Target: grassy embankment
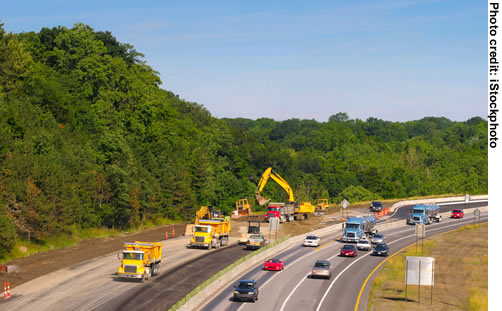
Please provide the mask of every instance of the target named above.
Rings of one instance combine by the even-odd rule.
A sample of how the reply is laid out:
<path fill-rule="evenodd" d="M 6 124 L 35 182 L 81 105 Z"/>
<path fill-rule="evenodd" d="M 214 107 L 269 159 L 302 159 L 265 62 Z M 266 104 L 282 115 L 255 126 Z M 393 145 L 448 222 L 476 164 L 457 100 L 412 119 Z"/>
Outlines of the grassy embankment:
<path fill-rule="evenodd" d="M 435 285 L 433 289 L 433 300 L 431 306 L 431 288 L 422 286 L 420 293 L 420 303 L 418 303 L 418 286 L 408 286 L 408 302 L 405 301 L 405 268 L 406 256 L 419 256 L 421 252 L 421 244 L 419 244 L 417 255 L 415 246 L 411 247 L 406 251 L 390 259 L 375 280 L 371 289 L 368 304 L 368 310 L 459 310 L 488 310 L 488 224 L 484 223 L 479 227 L 475 225 L 468 225 L 457 230 L 443 234 L 426 241 L 424 245 L 424 256 L 435 258 Z"/>
<path fill-rule="evenodd" d="M 127 230 L 121 230 L 105 228 L 95 228 L 83 229 L 76 226 L 70 227 L 67 231 L 51 237 L 42 240 L 36 241 L 19 240 L 9 254 L 4 257 L 0 257 L 0 265 L 14 259 L 25 257 L 34 254 L 48 251 L 54 249 L 70 247 L 76 244 L 80 241 L 102 238 L 115 237 L 121 236 L 126 234 L 138 232 L 167 225 L 179 223 L 171 220 L 164 219 L 162 220 L 158 220 L 156 224 L 150 222 L 146 222 L 137 228 L 131 228 Z"/>

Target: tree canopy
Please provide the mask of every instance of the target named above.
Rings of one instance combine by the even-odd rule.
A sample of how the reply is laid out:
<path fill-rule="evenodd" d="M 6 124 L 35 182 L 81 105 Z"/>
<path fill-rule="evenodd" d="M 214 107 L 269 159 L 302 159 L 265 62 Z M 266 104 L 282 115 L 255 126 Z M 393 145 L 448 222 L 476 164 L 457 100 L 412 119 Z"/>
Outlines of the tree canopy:
<path fill-rule="evenodd" d="M 40 239 L 65 230 L 68 226 L 126 228 L 162 218 L 189 220 L 200 205 L 214 205 L 228 213 L 237 199 L 252 196 L 263 170 L 271 166 L 292 185 L 298 200 L 306 201 L 328 196 L 337 203 L 342 199 L 363 200 L 449 193 L 487 193 L 487 122 L 478 116 L 463 122 L 456 122 L 440 117 L 430 117 L 408 122 L 391 122 L 373 118 L 365 120 L 352 119 L 344 112 L 334 113 L 327 122 L 293 119 L 278 121 L 267 118 L 255 119 L 217 119 L 202 105 L 182 100 L 172 92 L 162 89 L 159 75 L 130 44 L 118 42 L 109 31 L 96 31 L 86 24 L 76 24 L 71 28 L 62 27 L 44 28 L 37 33 L 7 34 L 0 23 L 0 226 L 5 234 L 0 241 L 0 255 L 11 247 L 16 235 Z M 271 182 L 264 190 L 264 194 L 279 201 L 286 198 L 282 190 Z"/>

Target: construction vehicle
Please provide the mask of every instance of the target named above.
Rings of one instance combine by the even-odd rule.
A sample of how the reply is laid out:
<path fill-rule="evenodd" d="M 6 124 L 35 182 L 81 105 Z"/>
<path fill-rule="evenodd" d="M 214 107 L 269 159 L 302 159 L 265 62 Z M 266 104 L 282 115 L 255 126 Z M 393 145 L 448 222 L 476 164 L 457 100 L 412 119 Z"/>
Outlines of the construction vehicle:
<path fill-rule="evenodd" d="M 186 227 L 185 236 L 190 235 L 194 236 L 193 235 L 194 231 L 196 225 L 199 224 L 200 220 L 204 219 L 221 220 L 225 220 L 225 217 L 222 212 L 216 209 L 212 206 L 201 206 L 201 208 L 196 212 L 194 224 L 188 224 Z"/>
<path fill-rule="evenodd" d="M 259 233 L 261 234 L 257 234 L 251 235 L 246 244 L 246 249 L 256 250 L 266 245 L 266 239 L 265 239 L 263 234 Z"/>
<path fill-rule="evenodd" d="M 190 248 L 205 248 L 210 249 L 214 247 L 217 248 L 228 245 L 229 241 L 230 223 L 230 217 L 226 216 L 225 219 L 199 219 L 197 224 L 194 227 L 194 231 L 193 236 L 190 240 Z"/>
<path fill-rule="evenodd" d="M 261 223 L 257 218 L 253 220 L 248 220 L 248 228 L 247 233 L 242 233 L 239 242 L 239 244 L 247 244 L 247 242 L 250 236 L 254 234 L 260 234 L 261 230 Z"/>
<path fill-rule="evenodd" d="M 245 199 L 240 199 L 237 201 L 236 202 L 236 208 L 234 212 L 232 214 L 232 218 L 238 218 L 242 216 L 248 216 L 252 215 L 251 205 L 249 203 L 247 198 L 243 198 Z"/>
<path fill-rule="evenodd" d="M 442 217 L 439 213 L 440 209 L 438 205 L 430 205 L 418 204 L 410 209 L 410 214 L 407 220 L 407 224 L 427 224 L 425 225 L 431 224 L 434 219 L 437 223 L 438 222 L 442 221 Z"/>
<path fill-rule="evenodd" d="M 311 203 L 307 202 L 295 202 L 293 191 L 291 187 L 284 178 L 283 178 L 276 172 L 269 166 L 262 175 L 257 188 L 255 192 L 255 198 L 259 205 L 264 205 L 272 200 L 263 197 L 260 194 L 270 177 L 280 186 L 281 186 L 288 196 L 288 200 L 284 206 L 293 206 L 294 210 L 294 214 L 293 216 L 295 220 L 307 219 L 309 215 L 315 213 L 315 207 Z M 267 210 L 267 214 L 270 215 L 268 212 Z"/>
<path fill-rule="evenodd" d="M 130 279 L 139 279 L 143 282 L 151 277 L 160 274 L 160 266 L 162 254 L 162 243 L 143 242 L 136 241 L 133 243 L 125 242 L 123 251 L 118 254 L 121 260 L 121 264 L 117 271 L 117 275 L 119 278 Z"/>
<path fill-rule="evenodd" d="M 294 216 L 296 221 L 297 220 L 308 219 L 309 215 L 313 215 L 315 212 L 315 206 L 308 202 L 299 202 L 298 205 L 295 205 Z"/>
<path fill-rule="evenodd" d="M 295 209 L 293 204 L 278 203 L 274 203 L 270 202 L 268 208 L 267 207 L 267 212 L 264 217 L 266 222 L 270 220 L 270 218 L 277 217 L 279 218 L 280 223 L 283 223 L 287 221 L 291 221 L 294 220 L 294 213 Z"/>
<path fill-rule="evenodd" d="M 376 218 L 373 214 L 369 216 L 353 217 L 348 218 L 345 224 L 345 229 L 343 239 L 344 242 L 357 242 L 362 239 L 368 239 L 374 234 L 378 232 L 375 228 L 376 222 Z"/>
<path fill-rule="evenodd" d="M 282 187 L 287 194 L 288 198 L 287 204 L 293 204 L 295 203 L 293 191 L 289 184 L 278 174 L 270 167 L 265 170 L 265 171 L 262 175 L 257 188 L 255 192 L 255 198 L 259 205 L 264 205 L 271 200 L 261 196 L 260 194 L 267 182 L 269 178 L 272 178 L 278 185 Z"/>

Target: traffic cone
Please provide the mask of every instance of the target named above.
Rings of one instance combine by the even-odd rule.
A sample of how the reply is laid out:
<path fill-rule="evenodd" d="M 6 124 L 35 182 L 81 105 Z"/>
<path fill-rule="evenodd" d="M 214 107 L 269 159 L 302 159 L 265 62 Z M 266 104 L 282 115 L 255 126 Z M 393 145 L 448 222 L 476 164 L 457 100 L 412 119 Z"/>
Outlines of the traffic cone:
<path fill-rule="evenodd" d="M 7 282 L 7 298 L 11 297 L 10 296 L 10 282 Z"/>
<path fill-rule="evenodd" d="M 175 229 L 173 225 L 172 230 L 172 236 L 174 239 L 175 235 Z"/>
<path fill-rule="evenodd" d="M 165 233 L 165 240 L 168 240 L 168 231 L 166 228 Z"/>
<path fill-rule="evenodd" d="M 7 288 L 6 284 L 8 284 L 4 282 L 4 297 L 2 298 L 7 299 Z"/>

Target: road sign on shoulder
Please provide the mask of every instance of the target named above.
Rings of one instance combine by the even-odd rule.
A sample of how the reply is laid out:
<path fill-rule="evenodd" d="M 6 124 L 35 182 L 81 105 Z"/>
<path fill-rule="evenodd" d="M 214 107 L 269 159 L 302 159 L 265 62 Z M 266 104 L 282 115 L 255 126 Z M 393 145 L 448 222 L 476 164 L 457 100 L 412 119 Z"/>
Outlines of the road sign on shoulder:
<path fill-rule="evenodd" d="M 345 199 L 341 202 L 341 206 L 345 209 L 350 205 L 348 201 Z"/>
<path fill-rule="evenodd" d="M 425 224 L 416 224 L 415 226 L 416 232 L 416 236 L 419 237 L 425 237 Z"/>
<path fill-rule="evenodd" d="M 480 212 L 479 208 L 476 208 L 473 213 L 475 218 L 478 219 L 480 218 Z"/>
<path fill-rule="evenodd" d="M 465 200 L 465 202 L 469 202 L 471 199 L 470 195 L 468 194 L 466 194 L 464 198 Z"/>

